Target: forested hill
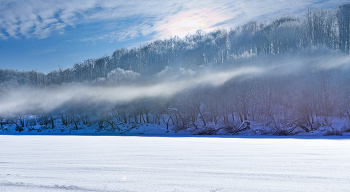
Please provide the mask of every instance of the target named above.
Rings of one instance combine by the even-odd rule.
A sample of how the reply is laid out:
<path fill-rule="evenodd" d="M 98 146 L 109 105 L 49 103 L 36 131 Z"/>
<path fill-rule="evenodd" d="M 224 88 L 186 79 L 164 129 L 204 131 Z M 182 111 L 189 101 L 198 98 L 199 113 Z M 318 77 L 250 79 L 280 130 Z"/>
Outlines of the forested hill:
<path fill-rule="evenodd" d="M 195 34 L 189 35 L 184 38 L 173 37 L 169 39 L 155 41 L 139 47 L 130 49 L 118 49 L 110 56 L 103 56 L 99 58 L 88 59 L 80 63 L 75 63 L 72 68 L 55 70 L 46 74 L 32 70 L 24 72 L 15 70 L 4 69 L 0 70 L 0 82 L 2 87 L 21 85 L 40 86 L 45 86 L 53 84 L 59 85 L 65 83 L 93 81 L 99 78 L 106 78 L 110 72 L 118 68 L 125 70 L 129 70 L 147 76 L 151 76 L 158 73 L 169 66 L 173 68 L 184 68 L 189 69 L 196 66 L 207 65 L 215 66 L 223 64 L 234 65 L 236 59 L 246 55 L 255 56 L 270 54 L 274 55 L 289 52 L 297 53 L 307 48 L 320 46 L 325 47 L 331 50 L 339 50 L 349 54 L 350 46 L 350 33 L 349 28 L 350 22 L 350 3 L 341 5 L 335 10 L 319 10 L 309 9 L 303 17 L 296 18 L 291 16 L 279 18 L 269 22 L 257 22 L 253 21 L 229 30 L 219 29 L 209 33 L 199 31 Z"/>
<path fill-rule="evenodd" d="M 82 129 L 92 132 L 110 131 L 114 133 L 147 132 L 146 127 L 159 130 L 164 134 L 170 131 L 174 133 L 183 132 L 190 134 L 236 134 L 249 128 L 249 122 L 253 134 L 291 135 L 303 132 L 331 135 L 350 134 L 350 17 L 350 3 L 339 6 L 336 10 L 308 10 L 304 17 L 298 18 L 288 16 L 265 23 L 251 22 L 229 30 L 222 29 L 207 33 L 199 31 L 182 39 L 175 37 L 150 43 L 137 48 L 116 50 L 111 56 L 106 56 L 96 59 L 90 59 L 74 64 L 73 68 L 61 69 L 45 74 L 36 71 L 22 72 L 11 70 L 0 70 L 0 128 L 4 133 L 25 131 L 32 132 L 50 131 L 58 129 L 65 133 L 78 132 Z"/>

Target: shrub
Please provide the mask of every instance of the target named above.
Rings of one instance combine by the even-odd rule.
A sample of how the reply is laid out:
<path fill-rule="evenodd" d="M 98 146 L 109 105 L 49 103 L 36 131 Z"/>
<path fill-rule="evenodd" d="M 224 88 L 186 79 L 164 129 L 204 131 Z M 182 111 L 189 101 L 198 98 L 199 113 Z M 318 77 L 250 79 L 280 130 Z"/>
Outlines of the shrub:
<path fill-rule="evenodd" d="M 218 130 L 212 127 L 204 127 L 204 128 L 196 130 L 193 134 L 194 135 L 214 135 L 216 134 Z"/>
<path fill-rule="evenodd" d="M 25 129 L 23 127 L 17 126 L 16 125 L 15 131 L 18 131 L 19 133 L 23 131 Z"/>
<path fill-rule="evenodd" d="M 331 136 L 335 135 L 338 136 L 342 136 L 342 132 L 340 132 L 340 131 L 336 129 L 331 129 L 333 130 L 328 130 L 322 135 L 327 136 Z"/>
<path fill-rule="evenodd" d="M 342 127 L 341 132 L 344 133 L 349 133 L 350 132 L 350 128 L 348 127 L 344 127 L 346 126 Z"/>
<path fill-rule="evenodd" d="M 220 128 L 222 129 L 226 132 L 232 134 L 237 134 L 238 132 L 238 130 L 236 125 L 232 125 L 234 126 L 227 126 Z"/>
<path fill-rule="evenodd" d="M 187 127 L 185 126 L 180 126 L 176 125 L 171 129 L 176 133 L 180 131 L 187 131 Z"/>
<path fill-rule="evenodd" d="M 293 135 L 293 132 L 289 130 L 281 129 L 275 129 L 273 130 L 272 131 L 272 135 L 280 136 L 284 136 Z"/>

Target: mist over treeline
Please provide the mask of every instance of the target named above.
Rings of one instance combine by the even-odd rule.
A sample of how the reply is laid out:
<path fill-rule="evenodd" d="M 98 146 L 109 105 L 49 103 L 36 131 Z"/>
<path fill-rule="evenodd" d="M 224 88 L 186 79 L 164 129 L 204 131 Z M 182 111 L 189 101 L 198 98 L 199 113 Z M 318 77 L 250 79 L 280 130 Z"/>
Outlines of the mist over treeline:
<path fill-rule="evenodd" d="M 58 124 L 76 129 L 81 125 L 122 131 L 118 126 L 128 124 L 161 124 L 176 131 L 187 130 L 199 134 L 214 134 L 219 128 L 231 133 L 243 122 L 252 121 L 270 129 L 273 134 L 288 135 L 298 128 L 308 132 L 315 130 L 324 125 L 332 126 L 333 119 L 341 119 L 345 122 L 344 129 L 349 130 L 346 126 L 350 119 L 350 37 L 350 3 L 341 5 L 335 10 L 309 9 L 302 18 L 287 16 L 268 22 L 250 22 L 229 30 L 220 29 L 207 33 L 199 31 L 184 38 L 173 37 L 169 39 L 155 41 L 137 48 L 116 50 L 112 55 L 77 63 L 71 68 L 56 70 L 46 74 L 35 71 L 0 70 L 0 129 L 6 123 L 13 123 L 20 128 L 39 124 L 43 126 L 54 128 Z"/>

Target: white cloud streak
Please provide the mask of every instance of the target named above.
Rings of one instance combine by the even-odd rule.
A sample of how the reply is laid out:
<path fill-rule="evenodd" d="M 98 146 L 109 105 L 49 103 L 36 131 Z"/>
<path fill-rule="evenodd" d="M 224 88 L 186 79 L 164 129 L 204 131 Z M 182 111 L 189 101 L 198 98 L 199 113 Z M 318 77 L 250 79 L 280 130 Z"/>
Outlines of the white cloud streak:
<path fill-rule="evenodd" d="M 350 64 L 350 56 L 342 53 L 333 51 L 328 52 L 324 52 L 317 50 L 307 50 L 299 57 L 288 54 L 264 57 L 256 57 L 248 58 L 240 63 L 235 63 L 236 67 L 229 69 L 228 66 L 223 66 L 222 70 L 212 71 L 209 69 L 204 69 L 194 72 L 190 70 L 181 69 L 177 71 L 170 68 L 164 70 L 152 81 L 157 83 L 148 83 L 142 82 L 142 77 L 137 73 L 120 69 L 111 72 L 106 79 L 99 79 L 94 86 L 80 84 L 64 85 L 57 87 L 49 87 L 44 89 L 22 88 L 18 88 L 2 91 L 2 95 L 0 95 L 0 115 L 31 113 L 32 114 L 50 112 L 64 105 L 79 105 L 77 104 L 91 105 L 95 103 L 122 103 L 147 98 L 163 97 L 164 98 L 199 87 L 218 87 L 231 80 L 244 80 L 266 75 L 271 76 L 283 76 L 291 74 L 300 74 L 308 71 L 338 69 L 337 68 L 349 70 Z M 109 86 L 98 86 L 101 81 L 103 85 L 107 84 Z M 127 86 L 124 82 L 128 82 Z"/>
<path fill-rule="evenodd" d="M 18 114 L 22 113 L 49 112 L 65 104 L 72 102 L 86 103 L 107 102 L 115 103 L 131 101 L 144 98 L 167 97 L 176 94 L 185 90 L 199 86 L 220 86 L 231 79 L 245 75 L 258 74 L 264 72 L 266 69 L 255 67 L 246 67 L 235 70 L 204 74 L 195 78 L 191 78 L 184 80 L 170 81 L 142 86 L 118 86 L 114 87 L 96 86 L 70 85 L 45 89 L 34 89 L 24 88 L 9 92 L 4 96 L 0 98 L 0 115 Z"/>
<path fill-rule="evenodd" d="M 269 0 L 239 0 L 235 1 L 229 0 L 212 0 L 204 1 L 196 0 L 192 1 L 178 0 L 160 1 L 162 0 L 150 1 L 137 0 L 131 1 L 121 0 L 117 1 L 111 0 L 87 0 L 83 1 L 71 0 L 28 0 L 24 1 L 16 0 L 2 0 L 0 3 L 0 38 L 4 40 L 10 38 L 26 37 L 45 38 L 53 34 L 58 33 L 63 34 L 67 26 L 74 26 L 96 22 L 113 21 L 118 22 L 122 20 L 128 20 L 129 24 L 118 29 L 114 32 L 102 32 L 92 37 L 87 37 L 83 40 L 95 41 L 99 40 L 118 41 L 123 41 L 141 36 L 153 34 L 152 37 L 156 39 L 169 37 L 173 35 L 183 36 L 194 31 L 199 29 L 210 30 L 215 27 L 232 27 L 246 22 L 252 20 L 267 20 L 276 17 L 288 14 L 299 14 L 309 7 L 317 4 L 318 8 L 333 8 L 348 1 L 342 0 L 330 0 L 326 1 L 316 0 L 297 0 L 291 1 Z M 134 23 L 136 19 L 141 20 L 141 22 Z"/>

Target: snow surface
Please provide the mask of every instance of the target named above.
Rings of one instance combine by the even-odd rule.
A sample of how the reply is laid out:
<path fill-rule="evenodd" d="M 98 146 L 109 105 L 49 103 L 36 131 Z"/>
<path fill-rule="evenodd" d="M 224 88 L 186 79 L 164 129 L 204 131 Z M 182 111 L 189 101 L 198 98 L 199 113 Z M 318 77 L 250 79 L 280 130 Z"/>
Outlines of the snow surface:
<path fill-rule="evenodd" d="M 105 136 L 36 136 L 28 135 L 24 136 L 0 135 L 0 191 L 5 192 L 28 191 L 209 191 L 336 191 L 350 191 L 349 183 L 350 177 L 350 140 L 339 137 L 328 137 L 328 139 L 314 139 L 307 137 L 302 139 L 290 138 L 241 138 L 219 137 L 169 137 Z"/>

